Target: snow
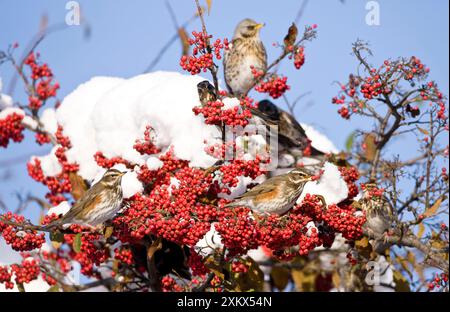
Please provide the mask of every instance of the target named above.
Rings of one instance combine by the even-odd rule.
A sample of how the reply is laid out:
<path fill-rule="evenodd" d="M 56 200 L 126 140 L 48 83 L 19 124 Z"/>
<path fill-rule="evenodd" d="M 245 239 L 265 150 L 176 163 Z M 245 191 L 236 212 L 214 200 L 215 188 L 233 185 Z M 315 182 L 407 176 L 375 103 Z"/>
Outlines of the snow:
<path fill-rule="evenodd" d="M 348 197 L 348 188 L 343 178 L 342 178 L 337 166 L 331 163 L 326 162 L 323 167 L 324 172 L 318 181 L 314 181 L 308 182 L 305 186 L 301 195 L 297 201 L 297 203 L 301 203 L 306 194 L 317 195 L 323 196 L 327 205 L 339 203 Z"/>
<path fill-rule="evenodd" d="M 316 149 L 325 153 L 336 153 L 340 152 L 338 150 L 332 142 L 324 135 L 315 129 L 311 126 L 303 123 L 301 123 L 301 125 L 305 131 L 307 136 L 311 141 L 311 143 L 312 147 L 316 148 Z"/>
<path fill-rule="evenodd" d="M 133 147 L 137 139 L 142 137 L 146 126 L 151 125 L 155 132 L 155 144 L 165 153 L 169 147 L 173 146 L 175 155 L 181 159 L 189 160 L 192 166 L 207 168 L 217 160 L 205 153 L 205 139 L 211 145 L 220 135 L 216 127 L 205 124 L 203 117 L 194 115 L 192 107 L 199 105 L 196 84 L 204 79 L 198 76 L 191 76 L 168 72 L 156 72 L 126 79 L 107 77 L 95 77 L 78 87 L 63 100 L 56 113 L 52 109 L 44 110 L 41 119 L 47 131 L 54 133 L 56 129 L 56 122 L 63 126 L 64 134 L 69 137 L 72 147 L 65 152 L 69 162 L 77 162 L 80 166 L 79 174 L 86 180 L 96 180 L 105 171 L 96 164 L 93 155 L 100 150 L 108 158 L 119 156 L 135 164 L 147 164 L 152 171 L 162 167 L 162 162 L 154 156 L 140 155 Z M 124 185 L 129 186 L 128 195 L 142 188 L 133 175 L 128 174 L 123 177 Z M 234 99 L 227 99 L 225 105 L 231 107 L 240 103 Z M 52 168 L 49 164 L 46 174 L 55 175 L 56 165 Z M 48 160 L 57 161 L 49 156 Z"/>
<path fill-rule="evenodd" d="M 41 167 L 44 175 L 50 177 L 57 176 L 60 172 L 61 174 L 62 167 L 59 162 L 55 154 L 56 149 L 59 147 L 55 146 L 48 155 L 43 156 L 39 157 L 33 156 L 31 159 L 34 163 L 34 159 L 38 159 L 41 163 Z"/>
<path fill-rule="evenodd" d="M 64 215 L 70 210 L 71 206 L 67 201 L 64 201 L 62 202 L 56 206 L 52 207 L 48 210 L 47 215 L 55 214 L 56 215 Z"/>
<path fill-rule="evenodd" d="M 134 194 L 142 192 L 144 188 L 143 187 L 142 183 L 138 180 L 137 175 L 137 173 L 133 171 L 128 171 L 122 178 L 121 184 L 122 188 L 123 196 L 124 198 L 128 198 L 134 195 Z"/>
<path fill-rule="evenodd" d="M 4 109 L 5 108 L 10 107 L 13 105 L 13 101 L 11 97 L 8 95 L 2 93 L 3 84 L 2 79 L 0 76 L 0 110 Z"/>
<path fill-rule="evenodd" d="M 195 246 L 195 250 L 200 254 L 204 256 L 206 256 L 213 253 L 214 251 L 215 250 L 223 247 L 223 245 L 221 241 L 221 238 L 219 234 L 215 229 L 214 223 L 212 223 L 210 229 L 205 235 Z"/>
<path fill-rule="evenodd" d="M 56 112 L 54 108 L 48 108 L 44 109 L 40 118 L 44 130 L 51 134 L 54 134 L 57 130 L 57 125 Z"/>
<path fill-rule="evenodd" d="M 146 164 L 149 170 L 156 170 L 160 169 L 163 165 L 163 162 L 156 157 L 149 157 L 146 162 Z"/>

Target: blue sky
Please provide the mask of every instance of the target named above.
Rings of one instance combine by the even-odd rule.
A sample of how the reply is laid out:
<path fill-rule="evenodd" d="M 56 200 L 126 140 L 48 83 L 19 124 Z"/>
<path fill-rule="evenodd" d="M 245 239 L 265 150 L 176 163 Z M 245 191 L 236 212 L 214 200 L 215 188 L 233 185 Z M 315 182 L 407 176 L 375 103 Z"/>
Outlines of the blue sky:
<path fill-rule="evenodd" d="M 442 0 L 419 1 L 379 0 L 380 10 L 380 26 L 368 26 L 365 21 L 367 1 L 309 0 L 299 24 L 318 24 L 318 38 L 306 46 L 306 65 L 298 72 L 288 61 L 281 66 L 280 71 L 288 76 L 292 90 L 287 94 L 291 100 L 304 93 L 309 92 L 301 101 L 295 115 L 302 122 L 309 123 L 328 136 L 342 150 L 347 137 L 356 128 L 367 127 L 367 120 L 356 118 L 350 122 L 342 119 L 336 114 L 337 107 L 330 104 L 330 99 L 339 91 L 333 81 L 346 79 L 349 73 L 356 70 L 357 63 L 350 53 L 352 43 L 359 38 L 370 42 L 374 55 L 371 61 L 375 65 L 390 57 L 415 55 L 431 68 L 431 76 L 440 86 L 443 92 L 448 95 L 449 81 L 448 1 Z M 52 34 L 42 42 L 38 49 L 44 61 L 48 62 L 61 86 L 59 93 L 61 99 L 78 85 L 96 75 L 130 77 L 142 73 L 168 39 L 174 34 L 175 30 L 164 0 L 135 0 L 97 1 L 79 0 L 80 6 L 91 28 L 91 36 L 86 40 L 81 26 L 72 26 L 62 31 Z M 211 14 L 205 18 L 209 32 L 216 37 L 231 37 L 235 26 L 241 19 L 249 17 L 267 24 L 260 33 L 268 51 L 269 60 L 274 59 L 280 51 L 270 44 L 282 41 L 287 29 L 295 18 L 303 0 L 255 1 L 213 0 Z M 7 48 L 8 44 L 15 42 L 21 44 L 18 56 L 37 30 L 42 15 L 47 13 L 50 25 L 64 22 L 66 14 L 66 0 L 0 0 L 0 50 Z M 23 144 L 13 144 L 6 150 L 0 150 L 0 177 L 8 172 L 12 174 L 8 180 L 0 179 L 0 198 L 13 208 L 15 203 L 14 191 L 43 194 L 46 190 L 27 176 L 25 159 L 19 159 L 10 166 L 8 161 L 31 154 L 40 155 L 48 153 L 48 147 L 37 147 L 30 134 Z M 180 42 L 175 42 L 165 54 L 155 69 L 159 70 L 182 71 L 178 64 L 181 51 Z M 190 18 L 195 10 L 194 0 L 170 0 L 179 24 Z M 408 141 L 399 140 L 389 147 L 394 154 L 399 149 L 412 154 L 416 151 L 411 148 Z M 7 65 L 2 65 L 0 71 L 6 92 L 13 70 Z M 23 86 L 18 84 L 13 95 L 16 100 L 24 100 Z M 188 31 L 200 29 L 200 24 L 198 20 L 189 26 Z M 278 100 L 279 105 L 283 105 L 283 100 Z"/>

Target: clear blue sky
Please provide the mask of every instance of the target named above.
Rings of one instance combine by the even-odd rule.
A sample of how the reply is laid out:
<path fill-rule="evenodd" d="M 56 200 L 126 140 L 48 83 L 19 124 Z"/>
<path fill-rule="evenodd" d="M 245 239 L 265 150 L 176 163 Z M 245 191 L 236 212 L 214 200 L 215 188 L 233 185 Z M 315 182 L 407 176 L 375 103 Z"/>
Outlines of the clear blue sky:
<path fill-rule="evenodd" d="M 449 81 L 448 0 L 418 1 L 380 0 L 380 26 L 368 26 L 365 22 L 366 11 L 365 6 L 368 1 L 310 0 L 299 24 L 318 24 L 319 38 L 306 45 L 306 63 L 300 71 L 296 71 L 291 64 L 285 63 L 280 70 L 288 76 L 292 89 L 288 95 L 291 100 L 303 93 L 312 92 L 302 100 L 297 110 L 297 117 L 300 121 L 314 125 L 331 139 L 338 147 L 343 149 L 346 138 L 355 128 L 367 126 L 365 120 L 356 118 L 350 122 L 341 119 L 336 113 L 337 107 L 330 104 L 330 99 L 339 90 L 332 83 L 336 80 L 345 80 L 349 73 L 355 70 L 357 63 L 350 53 L 352 43 L 358 38 L 369 41 L 374 53 L 373 64 L 380 64 L 385 58 L 416 55 L 431 68 L 431 78 L 437 81 L 444 93 L 448 95 Z M 101 0 L 92 1 L 79 0 L 82 10 L 91 27 L 91 36 L 87 41 L 83 36 L 82 26 L 72 26 L 65 30 L 51 35 L 38 47 L 43 59 L 50 64 L 61 87 L 59 94 L 61 99 L 81 83 L 96 75 L 129 77 L 142 73 L 160 49 L 173 34 L 175 30 L 164 0 L 117 0 L 113 1 Z M 250 0 L 213 0 L 211 14 L 205 18 L 209 32 L 217 37 L 231 37 L 236 23 L 247 16 L 267 24 L 261 34 L 271 60 L 280 52 L 270 45 L 274 42 L 281 42 L 290 24 L 295 18 L 303 0 L 284 0 L 272 1 Z M 8 48 L 8 43 L 19 42 L 23 48 L 37 30 L 42 15 L 47 13 L 50 25 L 64 22 L 66 13 L 64 0 L 0 0 L 0 50 Z M 27 176 L 25 160 L 15 162 L 13 166 L 5 166 L 5 161 L 31 153 L 41 155 L 49 152 L 47 147 L 36 147 L 30 134 L 24 144 L 13 144 L 6 150 L 0 150 L 0 177 L 8 172 L 12 174 L 8 180 L 0 179 L 0 198 L 14 208 L 14 191 L 42 193 L 46 190 Z M 176 41 L 162 58 L 156 69 L 179 71 L 180 44 Z M 194 0 L 170 0 L 180 24 L 193 15 L 195 9 Z M 10 66 L 0 66 L 0 73 L 6 90 L 13 72 Z M 401 140 L 394 144 L 396 149 L 408 150 L 408 143 Z M 17 100 L 23 99 L 23 90 L 19 83 L 14 95 Z M 191 31 L 201 27 L 197 20 L 187 30 Z"/>

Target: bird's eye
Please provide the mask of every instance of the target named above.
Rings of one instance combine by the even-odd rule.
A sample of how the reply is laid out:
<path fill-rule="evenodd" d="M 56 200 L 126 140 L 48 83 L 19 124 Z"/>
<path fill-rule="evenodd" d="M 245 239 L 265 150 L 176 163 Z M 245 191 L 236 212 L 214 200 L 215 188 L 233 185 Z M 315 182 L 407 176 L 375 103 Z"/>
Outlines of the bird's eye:
<path fill-rule="evenodd" d="M 253 30 L 255 26 L 251 25 L 248 25 L 250 26 L 247 26 L 248 31 L 249 30 Z"/>

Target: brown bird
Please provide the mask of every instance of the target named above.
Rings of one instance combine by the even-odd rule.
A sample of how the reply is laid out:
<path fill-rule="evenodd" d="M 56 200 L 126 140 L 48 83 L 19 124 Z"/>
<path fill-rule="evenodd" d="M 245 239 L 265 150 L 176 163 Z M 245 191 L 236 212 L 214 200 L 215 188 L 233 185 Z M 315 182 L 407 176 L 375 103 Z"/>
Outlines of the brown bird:
<path fill-rule="evenodd" d="M 387 199 L 383 196 L 373 195 L 371 192 L 377 188 L 376 184 L 372 183 L 367 183 L 366 185 L 359 203 L 361 210 L 365 212 L 366 218 L 367 220 L 363 228 L 369 232 L 378 235 L 385 235 L 387 231 L 391 228 L 395 218 L 392 208 Z M 375 240 L 372 244 L 374 250 L 378 253 L 382 253 L 389 245 L 383 240 Z"/>
<path fill-rule="evenodd" d="M 234 36 L 229 46 L 229 49 L 225 51 L 223 63 L 225 80 L 228 89 L 230 93 L 238 97 L 246 93 L 254 85 L 256 81 L 251 69 L 252 65 L 256 70 L 266 72 L 267 68 L 267 58 L 266 51 L 263 44 L 260 39 L 259 34 L 260 29 L 265 24 L 258 23 L 251 19 L 243 19 L 237 26 L 235 30 Z"/>
<path fill-rule="evenodd" d="M 47 225 L 46 228 L 51 229 L 66 224 L 78 224 L 91 227 L 95 227 L 102 224 L 106 221 L 112 219 L 120 209 L 123 198 L 121 183 L 122 176 L 126 173 L 115 169 L 109 169 L 98 182 L 91 187 L 71 208 L 63 217 Z"/>
<path fill-rule="evenodd" d="M 197 84 L 197 89 L 200 101 L 203 106 L 207 104 L 209 102 L 213 102 L 217 100 L 217 97 L 215 89 L 213 85 L 206 80 L 203 81 Z"/>
<path fill-rule="evenodd" d="M 310 147 L 310 156 L 317 157 L 322 156 L 325 154 L 311 146 L 310 146 L 311 142 L 302 126 L 298 122 L 292 115 L 281 109 L 268 100 L 263 100 L 258 103 L 257 109 L 252 109 L 252 114 L 262 119 L 266 125 L 277 125 L 278 127 L 279 151 L 289 151 L 293 154 L 302 154 L 306 147 Z"/>
<path fill-rule="evenodd" d="M 229 203 L 224 207 L 234 207 L 245 206 L 261 214 L 274 214 L 281 215 L 285 213 L 294 206 L 297 200 L 300 196 L 306 183 L 312 180 L 312 174 L 304 169 L 296 168 L 287 173 L 272 177 L 248 191 L 242 195 L 235 198 L 233 202 Z"/>

